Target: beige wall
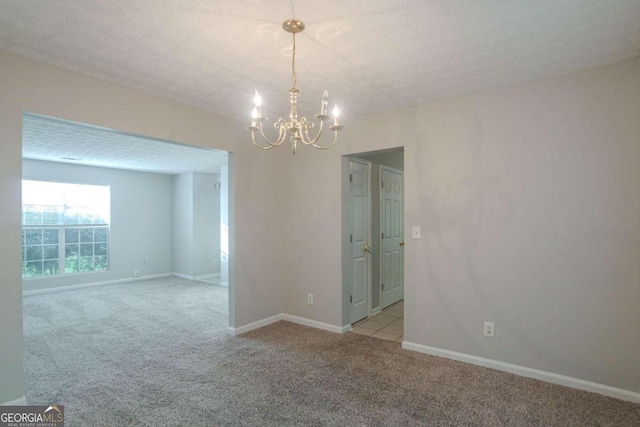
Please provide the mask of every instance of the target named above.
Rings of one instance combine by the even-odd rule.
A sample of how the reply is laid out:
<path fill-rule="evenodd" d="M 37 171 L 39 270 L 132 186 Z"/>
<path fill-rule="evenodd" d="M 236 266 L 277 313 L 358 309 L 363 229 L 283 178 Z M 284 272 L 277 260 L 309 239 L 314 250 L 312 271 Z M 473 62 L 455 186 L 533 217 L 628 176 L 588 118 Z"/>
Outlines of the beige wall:
<path fill-rule="evenodd" d="M 405 146 L 405 297 L 405 339 L 410 342 L 478 356 L 640 392 L 640 285 L 640 60 L 636 58 L 622 63 L 348 120 L 337 150 L 321 153 L 303 149 L 289 165 L 290 221 L 288 240 L 291 248 L 284 304 L 285 312 L 337 325 L 347 324 L 341 269 L 341 251 L 345 248 L 341 233 L 341 174 L 345 172 L 343 155 L 400 146 Z M 495 322 L 495 339 L 481 336 L 483 320 Z M 409 239 L 412 225 L 422 226 L 422 240 Z M 314 305 L 306 305 L 306 293 L 315 293 Z"/>
<path fill-rule="evenodd" d="M 235 259 L 231 259 L 231 279 L 236 285 L 230 291 L 232 302 L 230 323 L 234 326 L 241 326 L 282 312 L 281 284 L 283 280 L 279 253 L 274 253 L 272 243 L 281 238 L 280 227 L 284 195 L 271 185 L 272 181 L 282 181 L 283 162 L 290 159 L 282 152 L 264 153 L 254 149 L 247 138 L 245 124 L 218 117 L 211 114 L 4 53 L 0 53 L 0 201 L 0 317 L 0 403 L 23 397 L 21 285 L 20 268 L 20 201 L 22 112 L 26 111 L 101 126 L 126 132 L 194 145 L 233 151 L 231 158 L 231 186 L 235 191 L 232 224 L 235 228 L 235 241 L 229 242 L 235 250 Z"/>

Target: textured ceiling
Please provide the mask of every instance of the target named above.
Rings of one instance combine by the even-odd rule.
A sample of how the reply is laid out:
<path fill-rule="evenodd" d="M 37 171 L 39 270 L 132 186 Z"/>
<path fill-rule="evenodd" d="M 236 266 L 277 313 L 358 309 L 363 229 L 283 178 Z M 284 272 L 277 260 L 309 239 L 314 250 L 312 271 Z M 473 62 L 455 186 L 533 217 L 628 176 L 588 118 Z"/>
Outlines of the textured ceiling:
<path fill-rule="evenodd" d="M 129 135 L 101 128 L 32 115 L 24 114 L 23 119 L 23 158 L 95 166 L 167 174 L 176 174 L 188 172 L 220 173 L 220 166 L 227 164 L 227 153 L 219 150 L 206 150 Z"/>
<path fill-rule="evenodd" d="M 281 29 L 281 23 L 292 16 L 305 21 L 307 29 L 298 36 L 298 82 L 302 115 L 316 115 L 322 91 L 326 88 L 333 100 L 341 105 L 345 118 L 438 98 L 581 69 L 626 59 L 640 54 L 640 0 L 318 0 L 257 0 L 85 0 L 63 1 L 40 0 L 0 1 L 0 49 L 239 120 L 248 121 L 254 87 L 261 91 L 265 100 L 264 113 L 272 118 L 285 115 L 290 80 L 290 35 Z"/>

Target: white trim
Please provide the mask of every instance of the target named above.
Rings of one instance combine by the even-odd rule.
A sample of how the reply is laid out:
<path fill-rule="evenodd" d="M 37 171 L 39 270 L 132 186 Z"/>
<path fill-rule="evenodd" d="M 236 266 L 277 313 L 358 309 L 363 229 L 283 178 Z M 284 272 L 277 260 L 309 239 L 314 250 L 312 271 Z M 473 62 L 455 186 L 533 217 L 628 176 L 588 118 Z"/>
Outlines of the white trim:
<path fill-rule="evenodd" d="M 229 287 L 229 283 L 227 282 L 221 282 L 220 281 L 219 286 L 228 287 Z"/>
<path fill-rule="evenodd" d="M 380 305 L 372 310 L 372 317 L 382 313 L 382 309 Z"/>
<path fill-rule="evenodd" d="M 341 327 L 301 317 L 283 313 L 256 321 L 237 328 L 228 327 L 229 331 L 235 335 L 242 334 L 271 324 L 282 320 L 301 325 L 312 327 L 318 329 L 340 334 L 348 332 L 352 330 L 351 325 L 346 325 Z"/>
<path fill-rule="evenodd" d="M 507 372 L 525 377 L 532 378 L 572 388 L 604 395 L 636 403 L 640 403 L 640 393 L 613 387 L 566 376 L 513 364 L 452 351 L 423 345 L 406 341 L 402 341 L 402 348 L 427 354 L 446 358 Z"/>
<path fill-rule="evenodd" d="M 195 276 L 191 276 L 180 273 L 173 272 L 169 274 L 171 275 L 180 278 L 188 280 L 195 280 Z"/>
<path fill-rule="evenodd" d="M 222 277 L 220 273 L 210 273 L 212 274 L 208 274 L 196 276 L 195 275 L 194 280 L 205 280 Z"/>
<path fill-rule="evenodd" d="M 10 401 L 0 404 L 0 406 L 27 406 L 26 396 L 25 398 L 23 395 L 23 397 Z"/>
<path fill-rule="evenodd" d="M 172 273 L 164 273 L 160 274 L 141 276 L 134 278 L 129 278 L 106 281 L 82 284 L 41 289 L 35 290 L 23 291 L 23 296 L 42 294 L 55 292 L 73 290 L 101 286 L 119 284 L 139 281 L 158 278 L 169 277 L 175 274 Z"/>
<path fill-rule="evenodd" d="M 256 321 L 240 327 L 236 328 L 229 327 L 229 330 L 235 335 L 237 335 L 248 332 L 252 330 L 260 328 L 276 322 L 284 319 L 282 313 L 260 320 Z"/>
<path fill-rule="evenodd" d="M 311 327 L 336 333 L 343 333 L 347 332 L 351 330 L 351 325 L 346 325 L 341 327 L 322 322 L 317 321 L 301 317 L 282 313 L 282 320 L 289 321 L 289 322 Z"/>

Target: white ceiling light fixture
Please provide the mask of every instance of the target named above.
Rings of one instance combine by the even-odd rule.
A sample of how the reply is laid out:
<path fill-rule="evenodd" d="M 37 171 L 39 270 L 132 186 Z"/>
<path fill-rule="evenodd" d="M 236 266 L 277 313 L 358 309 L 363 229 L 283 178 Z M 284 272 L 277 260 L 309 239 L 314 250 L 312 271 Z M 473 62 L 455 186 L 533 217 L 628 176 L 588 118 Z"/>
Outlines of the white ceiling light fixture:
<path fill-rule="evenodd" d="M 318 132 L 315 137 L 310 136 L 309 131 L 315 127 L 315 123 L 303 117 L 298 120 L 297 99 L 299 91 L 296 87 L 295 58 L 296 52 L 296 34 L 304 30 L 305 26 L 303 22 L 293 19 L 289 19 L 283 23 L 283 29 L 292 34 L 292 87 L 289 92 L 290 96 L 290 109 L 289 122 L 280 117 L 273 125 L 278 130 L 278 135 L 274 142 L 269 140 L 263 130 L 263 121 L 269 120 L 262 115 L 262 100 L 256 89 L 254 100 L 255 107 L 252 112 L 252 121 L 248 129 L 251 133 L 252 142 L 259 149 L 268 150 L 280 145 L 284 142 L 288 132 L 294 156 L 296 152 L 298 142 L 320 149 L 328 149 L 336 143 L 339 131 L 343 129 L 338 120 L 340 110 L 335 105 L 332 112 L 333 118 L 333 124 L 329 129 L 334 133 L 332 142 L 327 145 L 321 145 L 317 143 L 322 135 L 324 122 L 330 118 L 327 114 L 328 94 L 325 89 L 322 97 L 320 113 L 315 116 L 319 123 Z M 258 132 L 258 138 L 259 142 L 255 139 Z"/>

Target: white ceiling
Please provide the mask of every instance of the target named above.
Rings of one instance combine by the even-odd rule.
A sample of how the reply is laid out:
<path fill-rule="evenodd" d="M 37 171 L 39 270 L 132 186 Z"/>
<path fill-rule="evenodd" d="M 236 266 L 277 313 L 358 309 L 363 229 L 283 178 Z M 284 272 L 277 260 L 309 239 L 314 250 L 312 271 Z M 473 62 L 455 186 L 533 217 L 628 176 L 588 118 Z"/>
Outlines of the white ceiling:
<path fill-rule="evenodd" d="M 207 150 L 130 135 L 106 129 L 38 116 L 24 114 L 23 119 L 23 158 L 104 167 L 165 174 L 176 174 L 190 172 L 220 173 L 220 166 L 227 164 L 227 153 L 219 150 Z"/>
<path fill-rule="evenodd" d="M 247 122 L 254 88 L 263 92 L 265 114 L 271 117 L 285 116 L 290 78 L 290 35 L 281 29 L 281 23 L 292 16 L 305 21 L 307 28 L 298 38 L 298 82 L 302 115 L 315 115 L 324 88 L 342 108 L 348 126 L 348 117 L 555 74 L 564 73 L 626 59 L 640 54 L 640 0 L 313 0 L 142 0 L 0 1 L 0 48 L 33 59 Z"/>

